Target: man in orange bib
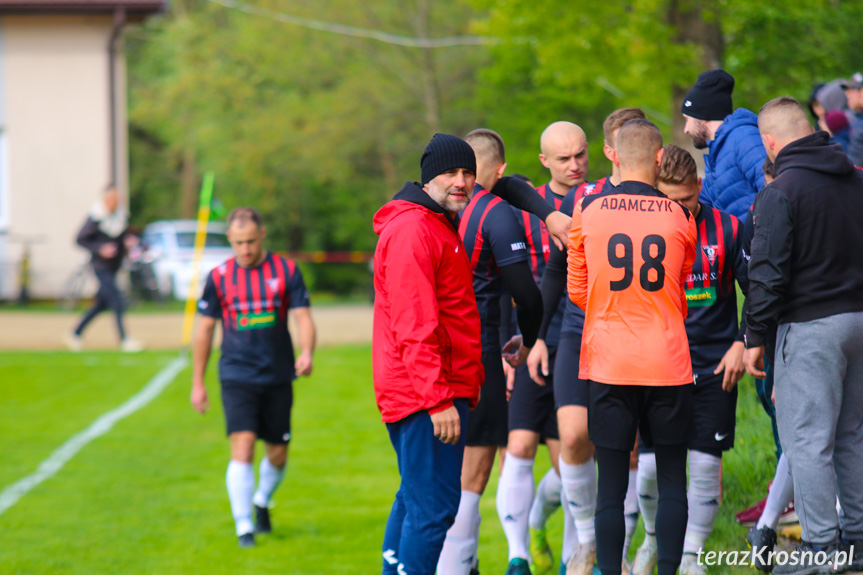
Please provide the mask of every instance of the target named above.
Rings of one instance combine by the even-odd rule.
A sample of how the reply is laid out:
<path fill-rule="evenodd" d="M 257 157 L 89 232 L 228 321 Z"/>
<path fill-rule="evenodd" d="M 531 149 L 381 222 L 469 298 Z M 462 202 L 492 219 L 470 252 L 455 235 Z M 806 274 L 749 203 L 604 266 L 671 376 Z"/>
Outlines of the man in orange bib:
<path fill-rule="evenodd" d="M 663 157 L 661 132 L 648 120 L 634 119 L 621 127 L 613 160 L 620 169 L 621 184 L 616 188 L 581 199 L 574 210 L 569 242 L 568 292 L 573 302 L 586 311 L 581 351 L 580 377 L 589 381 L 588 430 L 596 449 L 599 478 L 596 514 L 597 562 L 603 575 L 621 574 L 621 555 L 625 535 L 624 502 L 629 476 L 629 455 L 638 431 L 656 453 L 660 499 L 656 525 L 659 575 L 675 575 L 680 562 L 687 519 L 686 473 L 686 441 L 691 422 L 693 375 L 684 323 L 687 307 L 684 284 L 694 262 L 697 236 L 694 218 L 686 209 L 654 188 Z"/>

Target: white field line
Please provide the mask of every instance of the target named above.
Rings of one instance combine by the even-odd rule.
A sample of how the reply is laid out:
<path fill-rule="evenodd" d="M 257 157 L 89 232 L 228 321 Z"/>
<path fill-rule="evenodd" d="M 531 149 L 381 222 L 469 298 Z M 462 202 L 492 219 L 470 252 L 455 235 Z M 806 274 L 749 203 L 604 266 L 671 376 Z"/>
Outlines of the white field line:
<path fill-rule="evenodd" d="M 93 422 L 87 429 L 73 436 L 68 440 L 39 465 L 36 471 L 4 489 L 0 494 L 0 516 L 23 496 L 44 481 L 52 477 L 87 444 L 111 430 L 114 424 L 144 407 L 159 395 L 174 379 L 187 364 L 186 356 L 180 356 L 172 361 L 151 379 L 144 388 L 120 406 L 106 413 Z"/>

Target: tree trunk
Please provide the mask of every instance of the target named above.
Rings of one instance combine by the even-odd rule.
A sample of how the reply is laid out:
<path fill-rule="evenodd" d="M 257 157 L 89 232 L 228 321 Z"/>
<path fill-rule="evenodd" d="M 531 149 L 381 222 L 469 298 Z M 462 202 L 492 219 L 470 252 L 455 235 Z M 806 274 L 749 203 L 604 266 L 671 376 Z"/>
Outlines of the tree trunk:
<path fill-rule="evenodd" d="M 422 52 L 421 60 L 426 122 L 431 133 L 436 133 L 440 131 L 440 101 L 434 65 L 433 48 L 421 48 Z M 431 4 L 431 0 L 419 0 L 416 22 L 416 37 L 425 39 L 429 38 L 429 27 Z"/>
<path fill-rule="evenodd" d="M 722 67 L 724 46 L 719 13 L 713 2 L 701 0 L 670 0 L 669 5 L 668 18 L 669 24 L 677 31 L 674 40 L 676 44 L 689 46 L 699 52 L 702 71 Z M 703 174 L 703 153 L 695 149 L 690 138 L 683 133 L 685 121 L 680 111 L 686 94 L 694 84 L 695 78 L 681 78 L 673 87 L 671 116 L 672 120 L 673 143 L 691 151 L 698 164 L 699 172 Z"/>

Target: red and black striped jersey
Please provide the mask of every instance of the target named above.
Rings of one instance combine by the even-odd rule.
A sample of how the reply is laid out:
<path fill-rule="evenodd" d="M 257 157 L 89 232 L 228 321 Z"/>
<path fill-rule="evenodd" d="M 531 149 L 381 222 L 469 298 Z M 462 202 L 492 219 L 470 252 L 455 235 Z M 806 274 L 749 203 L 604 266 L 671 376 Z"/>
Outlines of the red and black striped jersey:
<path fill-rule="evenodd" d="M 701 208 L 695 219 L 698 247 L 691 271 L 686 280 L 685 286 L 688 308 L 686 327 L 694 373 L 712 373 L 732 343 L 737 339 L 743 340 L 738 324 L 737 291 L 734 282 L 738 281 L 744 294 L 748 291 L 747 262 L 744 255 L 744 240 L 743 225 L 736 217 L 701 203 Z"/>
<path fill-rule="evenodd" d="M 536 216 L 526 212 L 513 208 L 514 212 L 527 240 L 530 268 L 536 282 L 540 283 L 550 252 L 550 244 L 551 240 L 545 223 Z M 565 196 L 555 194 L 548 183 L 536 188 L 538 194 L 546 200 L 553 209 L 561 211 Z M 571 215 L 571 206 L 567 215 Z"/>
<path fill-rule="evenodd" d="M 471 200 L 461 216 L 459 232 L 470 260 L 473 277 L 473 285 L 481 320 L 483 351 L 492 351 L 499 348 L 499 330 L 501 319 L 500 298 L 503 292 L 503 284 L 498 267 L 526 261 L 528 257 L 526 241 L 509 204 L 476 184 Z"/>
<path fill-rule="evenodd" d="M 310 306 L 309 295 L 299 269 L 293 261 L 268 252 L 262 263 L 252 268 L 242 267 L 233 257 L 212 270 L 208 276 L 202 297 L 198 303 L 198 313 L 222 320 L 223 333 L 219 371 L 220 381 L 259 384 L 274 384 L 292 381 L 295 377 L 293 347 L 287 324 L 288 309 Z"/>
<path fill-rule="evenodd" d="M 556 305 L 552 308 L 546 307 L 540 336 L 548 346 L 557 346 L 561 333 L 570 332 L 581 334 L 584 321 L 584 312 L 566 297 L 555 298 Z M 554 285 L 553 292 L 559 287 L 561 296 L 565 293 L 566 283 L 566 252 L 553 248 L 553 244 L 542 244 L 542 251 L 546 253 L 540 272 L 540 281 L 551 288 L 550 282 Z M 571 217 L 575 205 L 583 196 L 599 193 L 607 187 L 612 187 L 607 178 L 602 178 L 594 182 L 585 182 L 578 186 L 571 188 L 562 200 L 545 185 L 537 189 L 538 193 L 544 197 L 554 196 L 555 208 Z M 528 236 L 528 246 L 531 251 L 531 259 L 535 259 L 535 254 L 540 253 L 535 247 L 539 244 Z M 536 229 L 542 223 L 536 218 L 531 218 L 532 229 Z M 527 214 L 517 211 L 517 217 L 527 219 Z M 546 270 L 551 270 L 551 277 L 545 282 Z"/>

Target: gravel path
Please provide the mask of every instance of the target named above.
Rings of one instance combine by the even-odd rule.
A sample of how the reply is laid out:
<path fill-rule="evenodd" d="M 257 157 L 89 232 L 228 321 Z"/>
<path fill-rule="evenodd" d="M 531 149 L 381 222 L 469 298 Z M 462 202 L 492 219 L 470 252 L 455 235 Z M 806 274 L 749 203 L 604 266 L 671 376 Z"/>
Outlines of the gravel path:
<path fill-rule="evenodd" d="M 80 318 L 80 313 L 63 313 L 7 311 L 0 313 L 0 350 L 64 350 L 63 334 L 69 332 Z M 313 317 L 317 327 L 318 345 L 358 344 L 371 343 L 373 307 L 356 305 L 352 306 L 324 306 L 312 308 Z M 126 319 L 126 328 L 130 336 L 141 341 L 150 349 L 175 349 L 180 346 L 182 333 L 183 317 L 181 313 L 148 313 L 144 314 L 127 314 Z M 112 349 L 117 348 L 117 337 L 113 316 L 106 312 L 96 318 L 85 333 L 85 350 Z"/>

